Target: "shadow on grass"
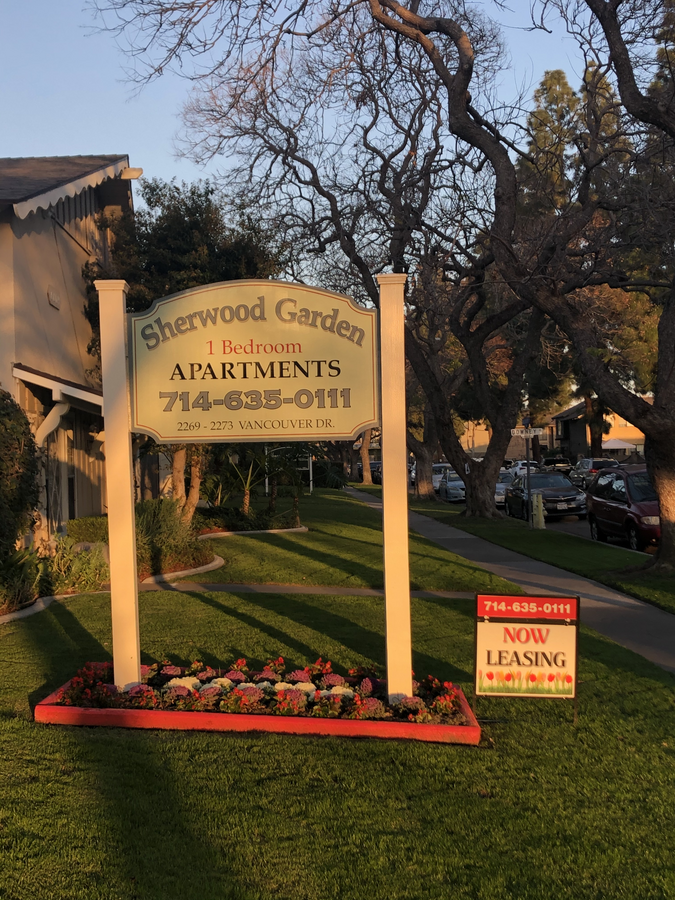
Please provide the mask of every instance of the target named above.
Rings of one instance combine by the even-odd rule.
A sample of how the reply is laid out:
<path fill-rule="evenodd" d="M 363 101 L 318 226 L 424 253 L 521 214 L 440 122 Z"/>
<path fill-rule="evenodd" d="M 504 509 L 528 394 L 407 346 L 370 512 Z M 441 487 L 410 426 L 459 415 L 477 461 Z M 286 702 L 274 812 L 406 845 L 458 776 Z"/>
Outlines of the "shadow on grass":
<path fill-rule="evenodd" d="M 298 599 L 297 595 L 255 595 L 255 599 L 249 594 L 244 595 L 232 594 L 240 600 L 286 618 L 292 623 L 311 629 L 337 642 L 357 654 L 371 661 L 384 673 L 386 663 L 384 634 L 365 627 L 344 616 Z M 234 607 L 208 594 L 186 592 L 200 602 L 206 604 L 288 646 L 301 655 L 301 659 L 288 661 L 294 668 L 305 664 L 304 660 L 312 661 L 322 654 L 320 649 L 297 638 L 293 633 L 292 625 L 287 629 L 280 629 L 259 617 Z M 423 652 L 415 651 L 414 656 L 415 670 L 424 674 L 432 673 L 443 679 L 457 681 L 471 679 L 472 675 L 467 670 Z M 368 598 L 369 602 L 373 601 L 381 605 L 383 612 L 383 601 L 378 598 Z"/>
<path fill-rule="evenodd" d="M 112 659 L 110 649 L 106 649 L 82 624 L 76 615 L 63 603 L 55 601 L 45 610 L 37 615 L 26 630 L 27 636 L 38 659 L 47 674 L 47 681 L 37 689 L 30 693 L 28 698 L 31 712 L 35 711 L 34 706 L 71 678 L 80 667 L 88 661 L 102 662 Z"/>

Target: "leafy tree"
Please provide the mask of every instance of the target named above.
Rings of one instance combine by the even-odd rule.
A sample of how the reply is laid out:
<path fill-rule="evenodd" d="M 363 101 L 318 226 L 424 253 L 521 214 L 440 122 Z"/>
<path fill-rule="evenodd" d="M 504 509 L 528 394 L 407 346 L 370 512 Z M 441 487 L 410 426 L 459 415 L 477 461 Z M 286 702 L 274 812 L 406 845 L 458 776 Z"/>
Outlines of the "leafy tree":
<path fill-rule="evenodd" d="M 187 185 L 153 179 L 141 181 L 140 190 L 145 206 L 108 222 L 113 238 L 111 268 L 104 272 L 100 266 L 86 266 L 85 277 L 90 287 L 85 312 L 94 332 L 89 351 L 100 357 L 98 294 L 93 288 L 93 279 L 104 277 L 125 279 L 129 285 L 127 305 L 129 313 L 147 309 L 156 299 L 205 284 L 245 278 L 266 278 L 278 272 L 282 257 L 270 234 L 257 223 L 250 209 L 240 202 L 230 205 L 233 223 L 228 220 L 226 198 L 207 181 Z M 187 522 L 192 519 L 199 499 L 201 482 L 208 464 L 209 446 L 201 444 L 177 444 L 167 450 L 172 463 L 173 498 L 177 501 Z M 189 492 L 185 490 L 185 468 L 189 468 Z"/>
<path fill-rule="evenodd" d="M 204 124 L 198 144 L 209 155 L 224 148 L 224 123 L 256 161 L 251 120 L 270 114 L 289 140 L 291 169 L 302 170 L 302 149 L 295 139 L 311 106 L 294 92 L 283 98 L 283 88 L 292 84 L 303 51 L 325 86 L 341 85 L 339 98 L 316 90 L 312 101 L 340 119 L 346 97 L 372 118 L 364 137 L 378 134 L 379 113 L 389 102 L 411 108 L 410 99 L 394 80 L 409 65 L 420 94 L 437 100 L 425 119 L 442 146 L 454 149 L 450 172 L 463 205 L 463 217 L 445 216 L 452 202 L 438 203 L 427 239 L 411 228 L 420 207 L 411 205 L 402 174 L 421 172 L 439 161 L 439 155 L 391 140 L 378 148 L 385 171 L 401 146 L 409 159 L 390 182 L 374 166 L 363 170 L 366 180 L 386 186 L 391 204 L 386 215 L 393 227 L 389 258 L 374 263 L 403 271 L 410 259 L 399 251 L 415 237 L 416 259 L 444 257 L 459 327 L 476 391 L 480 391 L 495 442 L 482 467 L 484 472 L 495 464 L 507 417 L 494 410 L 514 411 L 521 400 L 514 382 L 536 347 L 535 338 L 548 315 L 570 340 L 580 370 L 607 406 L 645 433 L 647 463 L 661 502 L 662 537 L 658 564 L 675 568 L 675 291 L 672 238 L 673 209 L 667 189 L 656 193 L 644 186 L 657 182 L 658 162 L 645 133 L 646 124 L 669 148 L 675 138 L 675 107 L 645 86 L 645 73 L 658 70 L 653 26 L 665 15 L 662 0 L 633 0 L 629 6 L 620 0 L 533 0 L 534 7 L 559 13 L 591 62 L 584 76 L 583 129 L 577 136 L 572 201 L 533 226 L 520 201 L 515 155 L 527 155 L 526 142 L 514 138 L 514 115 L 495 99 L 494 70 L 499 51 L 498 26 L 473 5 L 447 0 L 434 4 L 419 0 L 405 6 L 389 0 L 305 0 L 287 3 L 281 16 L 274 5 L 220 0 L 202 4 L 168 0 L 100 0 L 132 39 L 132 49 L 148 63 L 147 77 L 196 62 L 190 73 L 199 80 L 200 64 L 208 59 L 208 71 L 190 109 Z M 641 397 L 626 374 L 631 362 L 607 336 L 605 322 L 583 292 L 602 285 L 647 294 L 658 309 L 659 348 L 652 404 Z M 461 458 L 451 438 L 447 391 L 413 333 L 407 344 L 408 356 L 433 408 L 452 463 Z M 522 343 L 512 350 L 514 361 L 503 397 L 493 393 L 483 348 L 500 316 L 521 329 Z M 348 255 L 355 250 L 348 232 L 322 210 L 312 224 L 322 238 L 321 222 L 327 222 Z M 380 78 L 375 95 L 363 77 L 364 48 L 380 48 L 367 67 Z M 313 120 L 309 126 L 326 159 L 335 158 L 339 143 L 325 143 Z M 642 258 L 633 259 L 624 222 L 630 222 L 642 246 Z M 506 305 L 488 317 L 489 302 L 499 293 L 486 288 L 501 284 Z M 621 104 L 609 103 L 602 77 L 615 82 Z M 274 165 L 286 152 L 276 142 L 267 145 Z M 315 173 L 310 169 L 299 189 L 309 193 Z M 350 256 L 366 277 L 369 258 Z M 377 228 L 371 228 L 371 251 L 380 244 Z M 650 255 L 654 263 L 646 274 L 643 259 Z M 467 483 L 467 499 L 472 503 L 472 479 Z M 487 486 L 476 483 L 477 496 Z M 425 323 L 429 336 L 438 331 Z M 322 194 L 329 206 L 334 196 Z"/>
<path fill-rule="evenodd" d="M 25 414 L 7 391 L 0 389 L 0 561 L 7 560 L 14 552 L 16 541 L 29 528 L 32 513 L 37 506 L 39 498 L 37 448 Z"/>

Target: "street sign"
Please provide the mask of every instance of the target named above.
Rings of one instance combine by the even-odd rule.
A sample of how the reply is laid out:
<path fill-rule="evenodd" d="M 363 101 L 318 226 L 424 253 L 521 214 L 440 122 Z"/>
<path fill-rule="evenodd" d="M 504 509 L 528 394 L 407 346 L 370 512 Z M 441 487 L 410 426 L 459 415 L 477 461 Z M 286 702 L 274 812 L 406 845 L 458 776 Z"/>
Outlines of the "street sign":
<path fill-rule="evenodd" d="M 544 432 L 544 428 L 514 428 L 510 430 L 512 436 L 518 436 L 528 438 L 535 436 L 541 436 Z"/>

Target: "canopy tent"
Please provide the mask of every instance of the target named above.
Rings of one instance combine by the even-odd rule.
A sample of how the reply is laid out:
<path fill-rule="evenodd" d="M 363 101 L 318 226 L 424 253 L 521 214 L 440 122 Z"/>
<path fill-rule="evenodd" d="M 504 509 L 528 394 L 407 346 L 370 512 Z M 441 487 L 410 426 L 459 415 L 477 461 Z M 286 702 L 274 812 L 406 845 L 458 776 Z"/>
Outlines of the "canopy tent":
<path fill-rule="evenodd" d="M 606 450 L 637 450 L 637 443 L 631 443 L 615 438 L 603 441 L 602 446 L 603 451 Z"/>

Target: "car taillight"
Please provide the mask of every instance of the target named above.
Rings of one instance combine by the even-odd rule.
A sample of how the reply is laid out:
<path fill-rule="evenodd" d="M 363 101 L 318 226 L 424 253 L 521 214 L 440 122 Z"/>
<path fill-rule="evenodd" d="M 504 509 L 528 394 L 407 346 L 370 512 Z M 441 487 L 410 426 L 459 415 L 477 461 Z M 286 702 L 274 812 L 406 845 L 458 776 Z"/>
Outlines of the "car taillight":
<path fill-rule="evenodd" d="M 600 470 L 593 468 L 592 468 L 589 470 L 589 474 L 595 474 Z"/>

